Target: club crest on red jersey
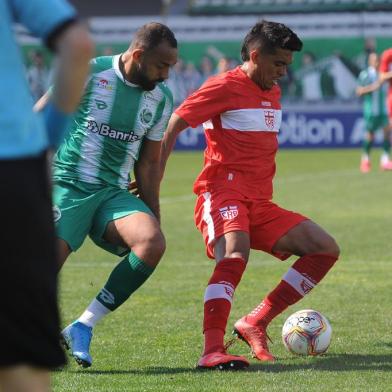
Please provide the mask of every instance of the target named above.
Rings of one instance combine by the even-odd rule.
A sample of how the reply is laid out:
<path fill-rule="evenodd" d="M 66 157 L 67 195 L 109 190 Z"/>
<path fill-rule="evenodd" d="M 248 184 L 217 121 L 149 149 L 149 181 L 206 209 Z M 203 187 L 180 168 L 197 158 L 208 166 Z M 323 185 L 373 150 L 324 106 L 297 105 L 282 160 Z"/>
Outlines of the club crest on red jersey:
<path fill-rule="evenodd" d="M 230 220 L 236 218 L 238 215 L 238 207 L 236 206 L 227 206 L 229 207 L 224 207 L 220 209 L 219 208 L 220 214 L 223 220 Z"/>
<path fill-rule="evenodd" d="M 274 111 L 272 110 L 264 110 L 264 113 L 265 123 L 268 129 L 273 130 L 275 125 L 275 120 Z"/>

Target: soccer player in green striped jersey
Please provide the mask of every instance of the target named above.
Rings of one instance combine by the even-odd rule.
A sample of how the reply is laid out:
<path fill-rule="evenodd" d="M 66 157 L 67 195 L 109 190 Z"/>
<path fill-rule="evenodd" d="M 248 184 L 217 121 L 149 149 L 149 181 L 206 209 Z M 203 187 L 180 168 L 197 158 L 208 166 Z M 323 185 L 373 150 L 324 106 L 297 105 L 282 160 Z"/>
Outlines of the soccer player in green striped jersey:
<path fill-rule="evenodd" d="M 363 114 L 365 123 L 366 131 L 363 142 L 363 149 L 360 166 L 361 172 L 366 173 L 371 170 L 370 154 L 374 141 L 375 132 L 379 129 L 383 129 L 384 135 L 383 148 L 383 152 L 380 159 L 380 170 L 392 170 L 392 163 L 390 160 L 390 151 L 391 147 L 390 138 L 390 130 L 387 111 L 385 86 L 380 83 L 378 68 L 379 64 L 379 58 L 376 52 L 371 52 L 368 57 L 368 67 L 359 73 L 358 82 L 358 86 L 356 91 L 357 95 L 363 98 Z"/>
<path fill-rule="evenodd" d="M 160 228 L 159 195 L 159 164 L 161 141 L 173 108 L 173 96 L 163 81 L 168 78 L 169 68 L 177 62 L 177 42 L 171 30 L 166 26 L 159 23 L 148 23 L 138 30 L 128 50 L 119 55 L 94 58 L 91 62 L 91 73 L 78 109 L 73 118 L 69 134 L 54 157 L 54 212 L 58 238 L 61 265 L 70 254 L 81 246 L 87 235 L 100 247 L 125 258 L 114 269 L 100 292 L 78 319 L 63 330 L 62 335 L 63 343 L 78 363 L 84 367 L 91 366 L 92 360 L 89 349 L 93 328 L 101 318 L 118 308 L 129 296 L 143 284 L 155 269 L 165 250 L 165 240 Z M 128 188 L 132 173 L 137 182 L 139 198 L 130 193 Z"/>

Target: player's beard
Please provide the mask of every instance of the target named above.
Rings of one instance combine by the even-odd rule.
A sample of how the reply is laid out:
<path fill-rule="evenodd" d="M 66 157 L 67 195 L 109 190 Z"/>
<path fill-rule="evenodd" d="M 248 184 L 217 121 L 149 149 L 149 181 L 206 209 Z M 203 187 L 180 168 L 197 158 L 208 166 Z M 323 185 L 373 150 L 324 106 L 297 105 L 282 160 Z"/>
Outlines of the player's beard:
<path fill-rule="evenodd" d="M 164 80 L 152 80 L 147 77 L 145 71 L 144 73 L 143 66 L 139 64 L 134 75 L 134 79 L 137 85 L 138 84 L 143 90 L 148 91 L 150 91 L 154 89 L 157 83 L 162 81 Z"/>

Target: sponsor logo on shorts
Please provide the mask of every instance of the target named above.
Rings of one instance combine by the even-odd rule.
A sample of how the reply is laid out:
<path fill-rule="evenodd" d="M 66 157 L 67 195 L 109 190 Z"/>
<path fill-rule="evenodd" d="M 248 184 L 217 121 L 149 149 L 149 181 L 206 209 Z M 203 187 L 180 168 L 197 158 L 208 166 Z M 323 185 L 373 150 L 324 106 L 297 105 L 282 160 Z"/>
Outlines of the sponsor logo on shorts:
<path fill-rule="evenodd" d="M 56 222 L 60 220 L 61 216 L 61 211 L 59 207 L 55 205 L 54 205 L 52 209 L 53 213 L 53 218 L 54 222 Z"/>
<path fill-rule="evenodd" d="M 129 142 L 134 142 L 140 139 L 142 136 L 136 135 L 134 131 L 127 132 L 121 131 L 111 128 L 109 124 L 104 123 L 100 124 L 93 120 L 89 120 L 87 126 L 87 130 L 93 133 L 99 134 L 99 135 L 113 139 L 118 140 Z"/>
<path fill-rule="evenodd" d="M 236 218 L 238 215 L 238 207 L 236 206 L 227 206 L 229 207 L 224 207 L 219 209 L 220 214 L 223 220 L 230 220 Z"/>

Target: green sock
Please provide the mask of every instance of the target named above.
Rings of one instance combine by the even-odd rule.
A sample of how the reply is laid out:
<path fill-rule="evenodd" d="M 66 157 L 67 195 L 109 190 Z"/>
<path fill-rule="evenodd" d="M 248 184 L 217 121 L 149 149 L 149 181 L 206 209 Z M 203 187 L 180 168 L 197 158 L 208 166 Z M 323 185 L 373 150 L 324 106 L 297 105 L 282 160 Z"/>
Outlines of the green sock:
<path fill-rule="evenodd" d="M 114 269 L 110 275 L 108 280 L 105 285 L 96 298 L 99 302 L 112 311 L 119 307 L 124 302 L 128 299 L 130 295 L 140 287 L 148 278 L 153 272 L 155 269 L 147 265 L 137 256 L 132 252 L 130 252 L 127 257 L 120 262 Z"/>
<path fill-rule="evenodd" d="M 368 140 L 364 140 L 363 143 L 362 148 L 363 146 L 363 150 L 366 155 L 369 155 L 370 153 L 370 151 L 372 147 L 372 142 Z"/>
<path fill-rule="evenodd" d="M 386 155 L 389 155 L 391 147 L 391 144 L 389 140 L 388 139 L 384 139 L 383 144 L 383 150 Z"/>

